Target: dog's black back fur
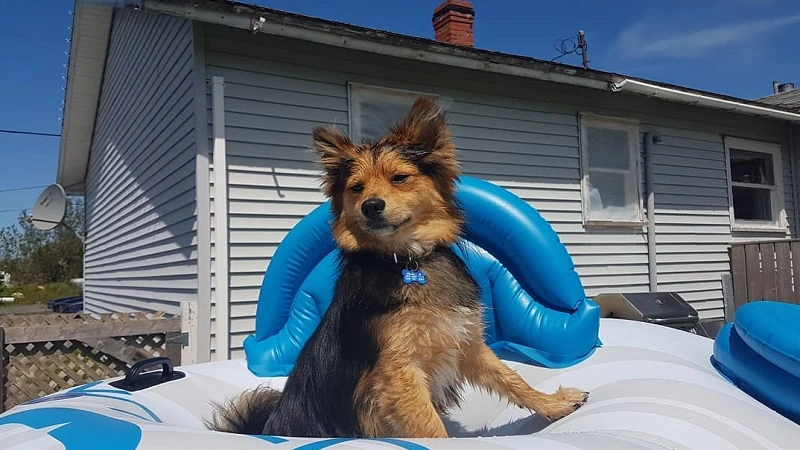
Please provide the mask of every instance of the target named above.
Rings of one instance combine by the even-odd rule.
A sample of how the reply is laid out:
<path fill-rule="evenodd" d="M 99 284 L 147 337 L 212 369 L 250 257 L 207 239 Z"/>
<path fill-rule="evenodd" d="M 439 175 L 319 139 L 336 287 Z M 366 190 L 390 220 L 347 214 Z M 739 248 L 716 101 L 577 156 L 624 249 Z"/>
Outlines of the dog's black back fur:
<path fill-rule="evenodd" d="M 334 297 L 320 324 L 301 351 L 275 408 L 269 413 L 262 434 L 302 437 L 362 437 L 353 399 L 358 380 L 376 364 L 379 350 L 372 325 L 375 319 L 403 305 L 405 300 L 401 295 L 403 284 L 401 273 L 404 263 L 397 264 L 390 258 L 365 252 L 343 252 L 340 261 L 340 275 L 335 288 Z M 419 262 L 431 277 L 443 277 L 451 294 L 445 298 L 430 299 L 435 305 L 478 307 L 477 287 L 463 262 L 450 248 L 440 247 Z"/>

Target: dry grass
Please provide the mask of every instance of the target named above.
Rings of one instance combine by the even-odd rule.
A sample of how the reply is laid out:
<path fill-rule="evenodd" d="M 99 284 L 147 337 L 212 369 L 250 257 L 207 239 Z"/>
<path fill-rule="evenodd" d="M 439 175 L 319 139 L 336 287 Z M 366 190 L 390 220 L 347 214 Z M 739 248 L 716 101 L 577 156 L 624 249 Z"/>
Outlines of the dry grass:
<path fill-rule="evenodd" d="M 80 287 L 68 282 L 62 282 L 60 283 L 49 283 L 41 285 L 24 285 L 13 287 L 0 287 L 0 297 L 18 297 L 13 303 L 0 303 L 0 308 L 7 305 L 34 304 L 46 303 L 52 300 L 65 297 L 77 296 L 83 294 Z M 23 295 L 19 298 L 15 293 L 19 293 Z"/>

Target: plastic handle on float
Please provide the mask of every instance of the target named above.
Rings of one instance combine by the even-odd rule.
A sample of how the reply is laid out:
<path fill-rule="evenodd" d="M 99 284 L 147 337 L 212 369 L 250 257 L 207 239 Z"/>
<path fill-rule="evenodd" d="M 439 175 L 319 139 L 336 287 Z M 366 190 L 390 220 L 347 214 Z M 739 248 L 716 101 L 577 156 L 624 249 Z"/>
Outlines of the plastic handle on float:
<path fill-rule="evenodd" d="M 109 384 L 113 386 L 128 391 L 136 391 L 185 377 L 184 373 L 173 369 L 172 361 L 166 357 L 155 357 L 140 361 L 132 365 L 124 379 Z M 143 370 L 159 365 L 162 367 L 160 373 L 154 370 L 146 372 Z"/>

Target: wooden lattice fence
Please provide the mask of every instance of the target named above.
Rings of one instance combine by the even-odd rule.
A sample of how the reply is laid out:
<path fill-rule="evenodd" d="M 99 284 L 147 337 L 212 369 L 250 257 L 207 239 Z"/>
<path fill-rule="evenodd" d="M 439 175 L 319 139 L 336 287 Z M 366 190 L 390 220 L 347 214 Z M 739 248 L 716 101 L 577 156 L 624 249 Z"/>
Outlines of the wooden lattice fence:
<path fill-rule="evenodd" d="M 98 380 L 124 375 L 128 366 L 138 361 L 155 356 L 169 356 L 175 365 L 180 365 L 180 343 L 172 343 L 174 337 L 180 333 L 180 318 L 158 313 L 139 312 L 114 314 L 62 314 L 0 315 L 0 348 L 2 352 L 0 363 L 0 412 L 18 404 L 67 388 Z"/>

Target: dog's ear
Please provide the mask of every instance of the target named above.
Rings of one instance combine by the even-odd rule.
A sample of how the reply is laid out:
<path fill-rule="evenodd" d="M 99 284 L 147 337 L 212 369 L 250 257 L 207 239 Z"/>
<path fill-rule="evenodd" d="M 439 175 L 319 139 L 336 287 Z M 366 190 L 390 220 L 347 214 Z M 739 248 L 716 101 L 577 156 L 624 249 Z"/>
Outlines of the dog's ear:
<path fill-rule="evenodd" d="M 419 97 L 401 122 L 391 129 L 389 136 L 395 140 L 416 147 L 424 148 L 431 152 L 452 150 L 451 139 L 445 120 L 439 107 L 433 99 L 426 97 Z"/>
<path fill-rule="evenodd" d="M 459 172 L 455 147 L 444 117 L 439 107 L 433 99 L 426 97 L 419 97 L 401 122 L 392 128 L 384 140 L 387 144 L 391 144 L 398 147 L 400 152 L 407 158 L 418 166 L 424 173 L 446 179 L 456 178 Z"/>
<path fill-rule="evenodd" d="M 354 147 L 349 138 L 338 130 L 334 128 L 328 129 L 320 127 L 315 127 L 312 132 L 314 148 L 324 169 L 327 170 L 335 169 L 344 161 L 352 158 L 354 151 Z"/>
<path fill-rule="evenodd" d="M 327 129 L 320 127 L 315 127 L 312 132 L 314 147 L 319 159 L 319 162 L 325 171 L 323 179 L 323 189 L 328 196 L 342 189 L 348 175 L 351 164 L 355 157 L 357 150 L 348 137 L 337 130 L 333 128 Z"/>

